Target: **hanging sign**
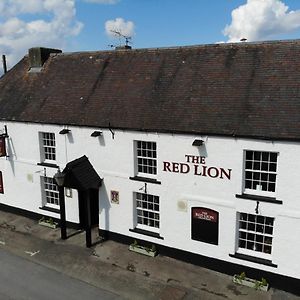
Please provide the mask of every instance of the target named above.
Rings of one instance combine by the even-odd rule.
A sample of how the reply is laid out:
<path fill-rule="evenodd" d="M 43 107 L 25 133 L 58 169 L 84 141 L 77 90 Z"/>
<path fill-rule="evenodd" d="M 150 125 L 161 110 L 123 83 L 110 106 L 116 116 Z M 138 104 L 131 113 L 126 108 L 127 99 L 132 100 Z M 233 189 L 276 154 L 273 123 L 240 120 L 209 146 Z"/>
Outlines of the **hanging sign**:
<path fill-rule="evenodd" d="M 6 148 L 5 141 L 5 137 L 1 136 L 3 137 L 0 137 L 0 157 L 5 156 L 6 156 Z"/>
<path fill-rule="evenodd" d="M 3 182 L 2 173 L 0 170 L 0 193 L 4 194 L 2 193 L 4 193 Z"/>

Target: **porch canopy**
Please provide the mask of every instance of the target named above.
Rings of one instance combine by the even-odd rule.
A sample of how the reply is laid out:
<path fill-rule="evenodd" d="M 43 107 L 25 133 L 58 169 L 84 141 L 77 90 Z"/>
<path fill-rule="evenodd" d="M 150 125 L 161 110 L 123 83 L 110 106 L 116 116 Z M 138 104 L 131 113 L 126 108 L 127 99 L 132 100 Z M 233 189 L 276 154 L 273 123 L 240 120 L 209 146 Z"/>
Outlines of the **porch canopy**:
<path fill-rule="evenodd" d="M 86 156 L 85 155 L 68 163 L 67 164 L 63 171 L 65 175 L 64 183 L 64 187 L 76 189 L 80 191 L 86 191 L 90 189 L 97 189 L 102 185 L 102 180 L 99 176 Z"/>

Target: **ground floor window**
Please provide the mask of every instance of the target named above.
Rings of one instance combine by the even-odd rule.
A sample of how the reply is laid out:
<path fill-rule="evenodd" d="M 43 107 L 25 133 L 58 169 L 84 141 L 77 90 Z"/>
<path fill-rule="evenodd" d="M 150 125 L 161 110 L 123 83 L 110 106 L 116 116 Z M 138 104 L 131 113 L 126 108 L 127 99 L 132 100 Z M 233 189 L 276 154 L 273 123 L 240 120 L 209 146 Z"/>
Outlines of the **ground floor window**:
<path fill-rule="evenodd" d="M 59 194 L 58 187 L 54 181 L 55 180 L 51 177 L 42 177 L 42 184 L 44 199 L 44 204 L 47 206 L 58 207 L 59 205 Z"/>
<path fill-rule="evenodd" d="M 137 222 L 137 227 L 140 228 L 153 231 L 158 231 L 160 224 L 159 201 L 159 196 L 149 194 L 141 193 L 135 193 L 136 210 Z"/>
<path fill-rule="evenodd" d="M 239 228 L 238 243 L 239 253 L 244 251 L 249 252 L 246 254 L 251 254 L 256 256 L 260 253 L 266 255 L 270 255 L 272 251 L 273 233 L 274 222 L 274 218 L 266 216 L 249 214 L 247 213 L 239 213 L 239 219 L 238 223 Z"/>

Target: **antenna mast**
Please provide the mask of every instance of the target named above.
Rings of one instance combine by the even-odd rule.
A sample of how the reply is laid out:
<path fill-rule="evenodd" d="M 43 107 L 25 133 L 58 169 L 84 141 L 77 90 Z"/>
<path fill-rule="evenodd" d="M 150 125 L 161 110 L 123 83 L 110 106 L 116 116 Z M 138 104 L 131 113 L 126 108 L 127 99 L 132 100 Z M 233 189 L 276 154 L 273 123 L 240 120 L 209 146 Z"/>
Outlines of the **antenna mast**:
<path fill-rule="evenodd" d="M 129 44 L 132 43 L 131 40 L 132 37 L 124 35 L 119 31 L 115 30 L 109 30 L 119 37 L 119 39 L 120 41 L 122 37 L 123 38 L 125 39 L 125 47 L 130 47 Z M 120 43 L 121 45 L 121 42 Z"/>

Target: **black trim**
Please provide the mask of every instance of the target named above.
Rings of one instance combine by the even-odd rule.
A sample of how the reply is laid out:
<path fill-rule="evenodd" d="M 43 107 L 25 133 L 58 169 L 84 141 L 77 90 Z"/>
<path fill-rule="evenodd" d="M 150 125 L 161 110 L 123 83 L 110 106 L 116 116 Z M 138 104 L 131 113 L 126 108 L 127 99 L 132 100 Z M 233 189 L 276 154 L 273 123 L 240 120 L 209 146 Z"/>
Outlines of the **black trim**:
<path fill-rule="evenodd" d="M 265 265 L 268 266 L 276 268 L 279 267 L 275 264 L 273 264 L 271 260 L 264 259 L 262 258 L 254 257 L 252 256 L 239 253 L 234 253 L 236 254 L 229 254 L 229 256 L 235 258 L 252 262 Z"/>
<path fill-rule="evenodd" d="M 55 164 L 50 163 L 46 163 L 42 162 L 41 163 L 37 163 L 37 165 L 42 166 L 54 168 L 59 168 L 59 166 Z"/>
<path fill-rule="evenodd" d="M 130 232 L 132 232 L 145 235 L 156 238 L 161 239 L 163 240 L 164 238 L 162 237 L 157 233 L 141 229 L 137 228 L 133 228 L 135 229 L 129 229 Z"/>
<path fill-rule="evenodd" d="M 43 207 L 39 207 L 39 209 L 52 212 L 54 213 L 58 213 L 59 215 L 60 211 L 60 210 L 55 208 L 44 206 Z"/>
<path fill-rule="evenodd" d="M 0 203 L 0 210 L 3 211 L 14 214 L 26 217 L 35 220 L 39 220 L 44 216 L 46 215 L 42 214 L 26 210 L 23 209 L 10 206 Z M 76 229 L 80 229 L 80 224 L 67 221 L 67 227 L 70 228 Z M 60 223 L 60 219 L 53 217 L 51 218 L 56 222 Z"/>
<path fill-rule="evenodd" d="M 259 280 L 263 277 L 267 280 L 271 287 L 277 288 L 300 296 L 300 279 L 290 277 L 261 270 L 259 265 L 255 268 L 250 267 L 240 264 L 221 260 L 177 249 L 157 244 L 155 244 L 159 254 L 167 256 L 212 270 L 230 275 L 238 274 L 245 272 L 249 278 L 253 278 Z M 135 238 L 120 234 L 103 230 L 100 229 L 99 234 L 105 239 L 110 239 L 129 245 L 135 240 Z M 151 242 L 136 239 L 139 244 L 143 245 L 143 243 L 147 246 L 151 247 Z"/>
<path fill-rule="evenodd" d="M 281 200 L 279 200 L 274 197 L 259 196 L 257 195 L 246 194 L 242 193 L 244 194 L 236 194 L 235 196 L 236 198 L 240 198 L 249 200 L 253 200 L 257 201 L 270 203 L 277 204 L 283 204 L 283 201 Z"/>
<path fill-rule="evenodd" d="M 161 184 L 161 181 L 159 181 L 155 179 L 143 177 L 137 176 L 133 176 L 135 177 L 129 177 L 130 180 L 132 180 L 146 182 L 156 184 Z"/>

